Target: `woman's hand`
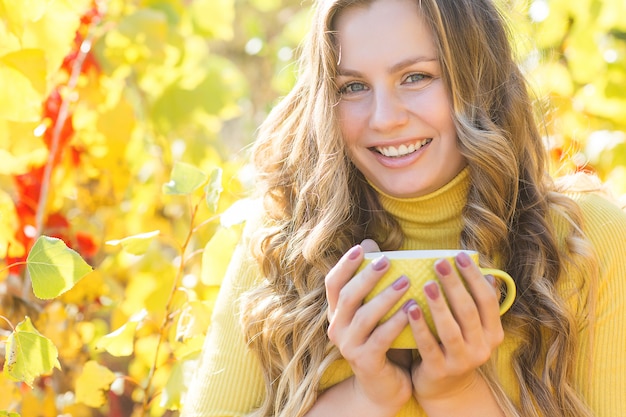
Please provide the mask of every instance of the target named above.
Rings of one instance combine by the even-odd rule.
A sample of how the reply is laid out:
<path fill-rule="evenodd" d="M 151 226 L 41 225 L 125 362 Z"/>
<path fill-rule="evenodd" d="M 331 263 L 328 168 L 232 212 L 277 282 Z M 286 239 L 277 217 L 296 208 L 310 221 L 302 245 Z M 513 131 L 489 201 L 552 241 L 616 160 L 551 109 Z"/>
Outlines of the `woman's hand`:
<path fill-rule="evenodd" d="M 379 248 L 369 240 L 350 249 L 331 270 L 326 277 L 326 290 L 329 307 L 329 323 L 328 336 L 351 366 L 354 373 L 354 389 L 360 397 L 360 404 L 371 411 L 370 415 L 394 415 L 410 399 L 412 391 L 410 374 L 408 369 L 391 360 L 387 354 L 393 341 L 408 323 L 407 313 L 401 310 L 380 326 L 378 323 L 408 289 L 409 283 L 406 277 L 400 277 L 389 287 L 367 303 L 363 305 L 363 299 L 372 289 L 389 267 L 389 260 L 383 256 L 375 260 L 359 273 L 355 273 L 363 261 L 364 247 L 372 252 Z"/>
<path fill-rule="evenodd" d="M 447 260 L 440 260 L 434 265 L 442 287 L 435 282 L 429 282 L 424 287 L 428 304 L 441 342 L 438 342 L 428 327 L 418 306 L 414 303 L 406 308 L 409 321 L 421 358 L 412 365 L 412 379 L 414 395 L 427 412 L 430 406 L 440 410 L 442 406 L 449 412 L 454 410 L 456 399 L 462 402 L 472 397 L 479 400 L 492 411 L 484 415 L 501 415 L 498 407 L 492 407 L 495 403 L 489 401 L 490 391 L 477 369 L 489 359 L 492 353 L 503 340 L 504 334 L 500 318 L 497 292 L 494 287 L 493 277 L 484 277 L 479 269 L 467 254 L 461 253 L 456 258 L 456 264 L 467 284 L 469 291 L 465 287 L 458 275 Z M 467 410 L 469 405 L 466 401 L 462 406 Z M 474 396 L 480 391 L 482 398 Z M 443 298 L 444 292 L 450 306 Z M 438 415 L 434 412 L 428 415 Z"/>

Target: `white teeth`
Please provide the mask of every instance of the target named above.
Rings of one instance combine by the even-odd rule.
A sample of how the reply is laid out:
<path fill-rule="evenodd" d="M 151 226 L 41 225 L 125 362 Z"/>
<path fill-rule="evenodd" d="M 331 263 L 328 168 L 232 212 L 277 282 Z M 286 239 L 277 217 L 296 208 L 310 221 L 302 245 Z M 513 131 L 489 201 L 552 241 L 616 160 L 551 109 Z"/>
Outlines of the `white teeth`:
<path fill-rule="evenodd" d="M 419 149 L 423 146 L 431 142 L 432 139 L 425 139 L 427 140 L 420 141 L 407 145 L 403 144 L 398 147 L 391 146 L 383 147 L 375 147 L 375 150 L 387 157 L 399 157 L 407 155 L 412 153 Z"/>

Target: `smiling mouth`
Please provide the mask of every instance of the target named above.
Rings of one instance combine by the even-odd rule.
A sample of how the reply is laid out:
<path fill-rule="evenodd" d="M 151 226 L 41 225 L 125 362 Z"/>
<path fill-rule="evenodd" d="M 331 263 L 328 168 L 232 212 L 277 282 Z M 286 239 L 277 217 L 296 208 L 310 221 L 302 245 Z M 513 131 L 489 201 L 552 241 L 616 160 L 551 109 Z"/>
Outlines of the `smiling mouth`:
<path fill-rule="evenodd" d="M 407 145 L 403 144 L 397 147 L 393 146 L 379 147 L 374 147 L 371 149 L 375 151 L 386 157 L 402 157 L 410 154 L 418 150 L 424 146 L 432 142 L 432 138 L 431 138 L 420 141 L 417 141 L 413 143 Z"/>

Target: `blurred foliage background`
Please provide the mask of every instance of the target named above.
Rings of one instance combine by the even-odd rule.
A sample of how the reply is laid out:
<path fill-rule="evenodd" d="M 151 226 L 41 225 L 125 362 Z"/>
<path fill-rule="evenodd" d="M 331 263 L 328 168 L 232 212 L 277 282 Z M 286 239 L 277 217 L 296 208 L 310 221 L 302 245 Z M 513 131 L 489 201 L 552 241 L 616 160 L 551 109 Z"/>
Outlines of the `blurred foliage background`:
<path fill-rule="evenodd" d="M 247 145 L 254 139 L 255 130 L 279 97 L 287 93 L 295 78 L 297 47 L 308 26 L 310 0 L 0 0 L 0 259 L 0 416 L 104 416 L 177 415 L 189 376 L 199 351 L 229 254 L 238 237 L 242 216 L 237 209 L 224 210 L 245 197 L 253 178 L 247 162 Z M 580 171 L 594 171 L 618 198 L 626 193 L 626 19 L 626 3 L 622 0 L 499 0 L 512 22 L 520 62 L 530 79 L 556 174 Z M 66 292 L 45 301 L 34 296 L 26 262 L 33 244 L 41 235 L 58 237 L 95 269 Z M 20 352 L 25 349 L 53 358 L 36 369 L 20 360 Z M 15 363 L 28 372 L 15 375 Z M 183 191 L 191 176 L 197 182 Z"/>

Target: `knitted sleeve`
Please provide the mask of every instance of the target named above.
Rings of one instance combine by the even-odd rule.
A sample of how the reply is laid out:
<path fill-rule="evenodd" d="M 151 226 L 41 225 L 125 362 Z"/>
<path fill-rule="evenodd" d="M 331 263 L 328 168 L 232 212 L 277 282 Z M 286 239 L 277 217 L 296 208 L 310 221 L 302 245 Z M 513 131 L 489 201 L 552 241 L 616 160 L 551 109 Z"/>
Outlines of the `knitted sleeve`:
<path fill-rule="evenodd" d="M 626 408 L 626 227 L 626 214 L 618 207 L 598 195 L 588 194 L 580 194 L 574 197 L 582 208 L 585 219 L 585 232 L 592 243 L 599 263 L 599 280 L 596 284 L 595 296 L 590 302 L 592 318 L 590 328 L 582 332 L 580 357 L 576 364 L 576 381 L 589 405 L 597 417 L 622 417 Z"/>
<path fill-rule="evenodd" d="M 248 413 L 261 403 L 264 394 L 264 383 L 258 358 L 248 349 L 239 320 L 239 297 L 259 281 L 259 273 L 254 260 L 250 257 L 246 240 L 247 230 L 244 233 L 244 238 L 235 251 L 223 281 L 213 312 L 211 323 L 203 347 L 198 367 L 188 389 L 181 414 L 182 417 L 240 417 Z M 250 221 L 245 228 L 249 229 Z"/>

